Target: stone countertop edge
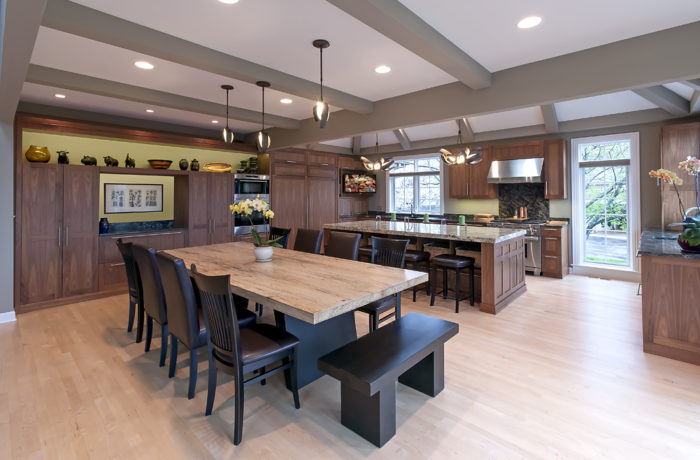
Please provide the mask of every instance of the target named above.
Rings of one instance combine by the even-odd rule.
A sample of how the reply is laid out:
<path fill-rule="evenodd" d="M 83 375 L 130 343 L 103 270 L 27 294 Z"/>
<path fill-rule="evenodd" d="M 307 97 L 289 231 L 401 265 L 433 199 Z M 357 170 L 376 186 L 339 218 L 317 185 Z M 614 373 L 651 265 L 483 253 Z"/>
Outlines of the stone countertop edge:
<path fill-rule="evenodd" d="M 700 253 L 687 253 L 682 251 L 677 241 L 679 233 L 675 232 L 670 232 L 655 228 L 644 230 L 641 236 L 640 243 L 638 248 L 637 255 L 645 255 L 667 257 L 676 257 L 700 261 Z"/>
<path fill-rule="evenodd" d="M 471 234 L 461 235 L 446 233 L 430 233 L 422 231 L 420 228 L 411 227 L 408 231 L 401 229 L 381 228 L 377 228 L 377 223 L 372 221 L 361 221 L 357 222 L 352 222 L 329 224 L 324 225 L 324 229 L 333 230 L 339 230 L 392 235 L 400 236 L 417 237 L 429 239 L 439 239 L 483 243 L 501 243 L 517 237 L 525 236 L 526 232 L 525 230 L 492 227 L 470 226 L 466 226 L 467 231 L 471 230 Z M 391 222 L 383 221 L 381 226 L 386 228 L 387 224 L 400 225 L 406 225 L 402 222 Z M 419 223 L 411 225 L 418 226 L 430 225 L 439 226 L 441 224 L 432 224 Z M 453 227 L 457 229 L 463 229 L 465 226 L 461 226 L 448 224 L 446 227 Z"/>

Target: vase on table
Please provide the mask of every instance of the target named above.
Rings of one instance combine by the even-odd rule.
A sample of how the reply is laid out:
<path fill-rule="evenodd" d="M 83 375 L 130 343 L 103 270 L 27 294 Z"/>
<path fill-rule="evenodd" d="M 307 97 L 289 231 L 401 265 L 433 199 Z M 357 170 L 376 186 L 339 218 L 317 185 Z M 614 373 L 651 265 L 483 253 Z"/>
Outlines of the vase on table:
<path fill-rule="evenodd" d="M 256 262 L 268 262 L 272 260 L 273 250 L 274 248 L 271 246 L 259 246 L 254 248 L 254 253 L 256 258 Z"/>
<path fill-rule="evenodd" d="M 99 233 L 102 234 L 108 233 L 109 229 L 109 223 L 107 218 L 100 218 L 99 225 Z"/>

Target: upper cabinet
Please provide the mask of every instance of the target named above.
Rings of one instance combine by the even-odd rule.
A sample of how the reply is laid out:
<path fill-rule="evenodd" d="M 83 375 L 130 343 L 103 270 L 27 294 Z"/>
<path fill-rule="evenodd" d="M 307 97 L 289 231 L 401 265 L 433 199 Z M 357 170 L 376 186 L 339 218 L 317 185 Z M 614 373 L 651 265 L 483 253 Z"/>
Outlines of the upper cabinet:
<path fill-rule="evenodd" d="M 567 166 L 566 142 L 562 139 L 550 139 L 544 141 L 544 166 L 545 194 L 545 199 L 566 199 L 568 195 Z"/>
<path fill-rule="evenodd" d="M 532 158 L 543 158 L 543 141 L 531 141 L 529 142 L 525 142 L 490 146 L 492 160 L 508 160 Z"/>
<path fill-rule="evenodd" d="M 491 153 L 490 147 L 485 147 L 482 161 L 475 165 L 460 164 L 448 166 L 448 180 L 449 194 L 450 198 L 465 198 L 486 199 L 498 197 L 498 189 L 497 185 L 488 183 L 487 178 L 491 163 L 494 159 Z"/>

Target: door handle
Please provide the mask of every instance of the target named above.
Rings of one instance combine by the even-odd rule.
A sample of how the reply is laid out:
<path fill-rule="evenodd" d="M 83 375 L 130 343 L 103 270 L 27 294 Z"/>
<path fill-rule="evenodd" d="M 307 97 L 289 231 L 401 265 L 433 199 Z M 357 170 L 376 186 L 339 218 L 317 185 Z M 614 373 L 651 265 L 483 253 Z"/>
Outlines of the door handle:
<path fill-rule="evenodd" d="M 215 233 L 216 223 L 215 217 L 213 220 L 212 218 L 212 234 Z"/>
<path fill-rule="evenodd" d="M 65 246 L 67 247 L 69 243 L 68 244 L 69 235 L 68 228 L 66 225 L 65 232 Z"/>
<path fill-rule="evenodd" d="M 307 201 L 306 206 L 307 206 L 306 213 L 306 226 L 308 229 L 309 225 L 309 215 L 310 211 L 309 202 L 309 197 L 307 194 L 306 201 Z"/>
<path fill-rule="evenodd" d="M 547 196 L 548 192 L 548 182 L 545 181 L 545 196 Z"/>
<path fill-rule="evenodd" d="M 59 225 L 58 230 L 58 247 L 61 247 L 62 242 L 61 233 L 61 228 Z"/>
<path fill-rule="evenodd" d="M 290 160 L 286 160 L 286 163 L 292 164 L 296 164 L 298 162 Z"/>

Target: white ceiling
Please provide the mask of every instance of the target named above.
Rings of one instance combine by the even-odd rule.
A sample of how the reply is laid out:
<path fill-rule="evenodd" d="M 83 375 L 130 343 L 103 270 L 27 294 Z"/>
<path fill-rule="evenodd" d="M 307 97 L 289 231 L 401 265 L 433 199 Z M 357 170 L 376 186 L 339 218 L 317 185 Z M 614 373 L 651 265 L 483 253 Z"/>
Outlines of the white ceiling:
<path fill-rule="evenodd" d="M 555 103 L 555 110 L 559 121 L 565 121 L 621 113 L 657 108 L 655 105 L 631 91 L 623 91 L 609 94 Z"/>
<path fill-rule="evenodd" d="M 682 83 L 676 82 L 665 84 L 663 86 L 679 95 L 687 100 L 691 100 L 694 93 L 694 89 L 689 86 Z"/>
<path fill-rule="evenodd" d="M 445 137 L 453 136 L 458 133 L 458 127 L 455 121 L 445 121 L 447 122 L 442 122 L 410 127 L 404 129 L 410 140 L 420 140 Z"/>
<path fill-rule="evenodd" d="M 469 117 L 468 120 L 473 132 L 477 133 L 482 132 L 493 131 L 521 127 L 528 126 L 539 125 L 544 123 L 541 111 L 539 107 L 528 107 L 514 110 L 472 117 Z"/>
<path fill-rule="evenodd" d="M 373 101 L 403 94 L 455 81 L 453 77 L 412 53 L 368 26 L 348 15 L 324 0 L 243 0 L 236 4 L 227 5 L 214 0 L 119 0 L 79 0 L 75 2 L 104 12 L 187 40 L 234 56 L 312 81 L 319 80 L 319 51 L 311 45 L 313 39 L 324 38 L 332 45 L 324 51 L 324 85 Z M 375 67 L 383 64 L 392 67 L 392 73 L 380 75 L 374 72 Z"/>
<path fill-rule="evenodd" d="M 527 0 L 470 1 L 458 0 L 398 0 L 491 72 L 525 64 L 693 22 L 700 20 L 700 0 L 595 0 L 577 1 Z M 537 15 L 543 18 L 541 25 L 532 29 L 520 30 L 515 26 L 519 20 L 529 15 Z"/>

